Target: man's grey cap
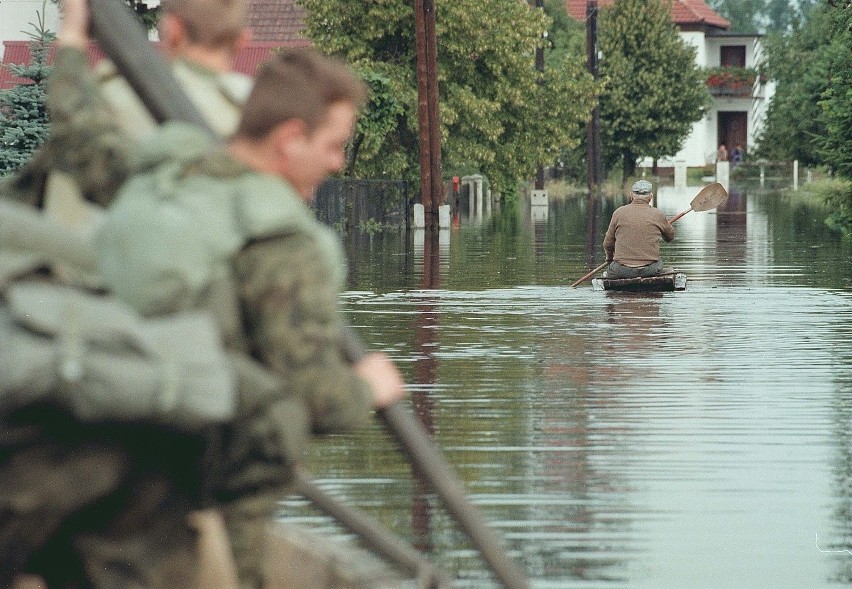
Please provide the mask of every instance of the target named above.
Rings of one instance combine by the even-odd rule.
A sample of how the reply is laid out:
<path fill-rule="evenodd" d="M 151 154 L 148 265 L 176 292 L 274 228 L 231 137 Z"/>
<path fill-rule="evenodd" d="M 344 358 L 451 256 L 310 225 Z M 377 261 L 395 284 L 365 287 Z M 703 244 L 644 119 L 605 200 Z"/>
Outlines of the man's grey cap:
<path fill-rule="evenodd" d="M 631 190 L 633 194 L 642 195 L 646 195 L 652 193 L 652 185 L 649 181 L 643 180 L 637 180 L 632 186 Z"/>

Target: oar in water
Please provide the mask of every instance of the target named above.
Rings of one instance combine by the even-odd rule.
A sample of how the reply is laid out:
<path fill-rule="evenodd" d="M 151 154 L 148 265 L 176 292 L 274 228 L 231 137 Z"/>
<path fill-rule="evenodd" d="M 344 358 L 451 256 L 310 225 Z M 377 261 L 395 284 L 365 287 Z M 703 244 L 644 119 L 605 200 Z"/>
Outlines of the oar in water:
<path fill-rule="evenodd" d="M 529 583 L 522 571 L 506 551 L 496 531 L 488 525 L 480 509 L 468 500 L 463 484 L 430 435 L 415 417 L 398 401 L 378 411 L 378 415 L 420 472 L 441 498 L 448 511 L 467 535 L 474 547 L 478 550 L 496 578 L 508 589 L 529 589 Z M 356 362 L 365 355 L 366 350 L 363 343 L 351 327 L 347 327 L 344 342 L 346 354 L 351 362 Z"/>
<path fill-rule="evenodd" d="M 705 187 L 690 201 L 690 208 L 678 214 L 669 220 L 669 223 L 673 223 L 688 213 L 692 211 L 700 212 L 714 209 L 720 205 L 729 195 L 721 183 L 716 182 Z M 599 272 L 608 264 L 605 262 L 600 265 L 573 283 L 571 286 L 575 287 Z"/>
<path fill-rule="evenodd" d="M 600 265 L 577 280 L 573 283 L 572 283 L 571 287 L 575 287 L 577 286 L 603 269 L 609 264 L 606 261 Z"/>

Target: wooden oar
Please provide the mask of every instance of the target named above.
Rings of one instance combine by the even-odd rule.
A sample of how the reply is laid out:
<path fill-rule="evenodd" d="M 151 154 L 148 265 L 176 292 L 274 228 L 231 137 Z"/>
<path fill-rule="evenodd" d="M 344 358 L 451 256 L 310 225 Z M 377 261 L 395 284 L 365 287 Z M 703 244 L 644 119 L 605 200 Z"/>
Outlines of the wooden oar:
<path fill-rule="evenodd" d="M 408 455 L 412 462 L 441 498 L 448 511 L 468 536 L 472 544 L 481 554 L 497 578 L 507 589 L 528 589 L 529 583 L 522 571 L 506 552 L 498 535 L 487 523 L 481 511 L 468 500 L 463 484 L 426 430 L 403 406 L 400 401 L 376 412 Z M 366 351 L 359 337 L 351 328 L 347 328 L 345 335 L 346 354 L 353 363 L 363 357 Z"/>
<path fill-rule="evenodd" d="M 700 212 L 715 209 L 728 197 L 728 193 L 720 183 L 713 183 L 703 188 L 693 199 L 690 203 L 690 208 L 678 214 L 670 219 L 668 223 L 673 223 L 688 213 L 692 211 Z M 604 262 L 599 266 L 574 282 L 571 286 L 575 287 L 596 274 L 606 266 L 608 262 Z"/>
<path fill-rule="evenodd" d="M 369 549 L 380 555 L 407 573 L 417 578 L 422 586 L 436 589 L 452 587 L 449 575 L 428 560 L 423 555 L 363 511 L 345 504 L 323 490 L 303 467 L 296 467 L 295 472 L 295 481 L 297 490 L 312 502 L 314 506 L 332 517 L 352 533 L 356 534 Z"/>
<path fill-rule="evenodd" d="M 192 122 L 209 131 L 209 127 L 200 116 L 197 110 L 178 86 L 162 58 L 158 58 L 146 39 L 142 30 L 133 20 L 128 7 L 116 0 L 90 0 L 93 33 L 104 50 L 135 89 L 140 87 L 150 89 L 140 93 L 140 97 L 158 121 L 177 120 Z M 425 476 L 490 566 L 496 577 L 509 589 L 526 589 L 530 586 L 524 575 L 504 551 L 494 530 L 488 527 L 478 509 L 467 500 L 463 487 L 420 423 L 398 403 L 381 411 L 382 419 L 411 457 L 414 464 Z M 351 360 L 356 360 L 364 355 L 365 348 L 353 330 L 347 329 Z"/>
<path fill-rule="evenodd" d="M 723 185 L 717 182 L 710 184 L 702 189 L 693 199 L 690 203 L 690 208 L 678 214 L 670 219 L 668 223 L 673 223 L 691 211 L 700 212 L 715 209 L 729 196 Z"/>
<path fill-rule="evenodd" d="M 607 266 L 609 262 L 605 262 L 600 265 L 577 280 L 570 287 L 575 287 L 591 277 L 596 274 Z"/>

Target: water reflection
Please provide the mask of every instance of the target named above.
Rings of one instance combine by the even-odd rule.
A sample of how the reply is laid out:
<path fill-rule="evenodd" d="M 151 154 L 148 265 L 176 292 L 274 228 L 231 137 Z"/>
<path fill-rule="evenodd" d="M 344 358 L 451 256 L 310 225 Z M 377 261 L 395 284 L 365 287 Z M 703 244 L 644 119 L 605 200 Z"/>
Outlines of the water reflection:
<path fill-rule="evenodd" d="M 400 363 L 412 387 L 413 405 L 426 420 L 471 493 L 531 575 L 534 587 L 726 587 L 821 588 L 852 580 L 852 507 L 852 247 L 827 233 L 814 214 L 779 195 L 741 187 L 721 212 L 691 213 L 678 222 L 678 238 L 663 251 L 670 263 L 689 274 L 688 291 L 650 296 L 595 292 L 566 286 L 586 268 L 588 252 L 601 239 L 587 240 L 590 204 L 584 199 L 552 202 L 546 222 L 532 224 L 495 218 L 479 226 L 463 224 L 436 258 L 431 244 L 409 254 L 394 239 L 373 240 L 356 256 L 357 273 L 345 302 L 354 323 L 374 347 L 386 350 Z M 459 575 L 459 587 L 495 587 L 488 572 L 433 496 L 417 484 L 387 438 L 376 428 L 356 435 L 337 437 L 314 449 L 311 467 L 340 494 L 428 549 L 441 564 Z M 686 208 L 694 194 L 661 195 L 659 206 L 670 216 Z M 602 224 L 615 204 L 600 200 Z"/>
<path fill-rule="evenodd" d="M 411 397 L 414 413 L 427 432 L 434 436 L 434 402 L 430 392 L 436 383 L 438 362 L 434 354 L 436 344 L 436 332 L 438 325 L 438 316 L 433 301 L 428 297 L 423 297 L 418 304 L 414 327 L 416 333 L 415 364 L 416 379 L 412 382 Z M 425 478 L 416 467 L 412 467 L 414 482 L 412 505 L 412 513 L 414 540 L 415 547 L 427 553 L 431 553 L 434 547 L 430 527 L 432 508 L 429 499 L 429 486 Z M 442 241 L 448 246 L 445 240 L 441 240 L 441 233 L 449 235 L 448 231 L 434 230 L 424 230 L 424 240 L 420 266 L 421 270 L 421 288 L 425 291 L 440 288 L 441 252 L 447 247 L 442 247 Z M 415 259 L 419 258 L 415 248 Z"/>
<path fill-rule="evenodd" d="M 716 258 L 722 271 L 720 275 L 720 282 L 727 285 L 742 284 L 742 278 L 746 271 L 746 263 L 748 234 L 747 197 L 741 190 L 735 187 L 730 188 L 728 199 L 719 206 L 715 213 L 716 225 Z"/>

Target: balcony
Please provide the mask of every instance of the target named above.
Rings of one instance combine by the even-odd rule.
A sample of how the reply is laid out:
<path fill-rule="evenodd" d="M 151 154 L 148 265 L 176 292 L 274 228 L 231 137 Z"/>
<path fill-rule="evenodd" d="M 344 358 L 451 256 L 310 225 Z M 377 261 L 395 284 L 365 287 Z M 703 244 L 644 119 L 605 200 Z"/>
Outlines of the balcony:
<path fill-rule="evenodd" d="M 765 83 L 764 77 L 755 68 L 733 67 L 720 67 L 706 69 L 706 84 L 711 94 L 715 97 L 751 97 L 756 95 L 759 90 L 759 86 Z"/>

